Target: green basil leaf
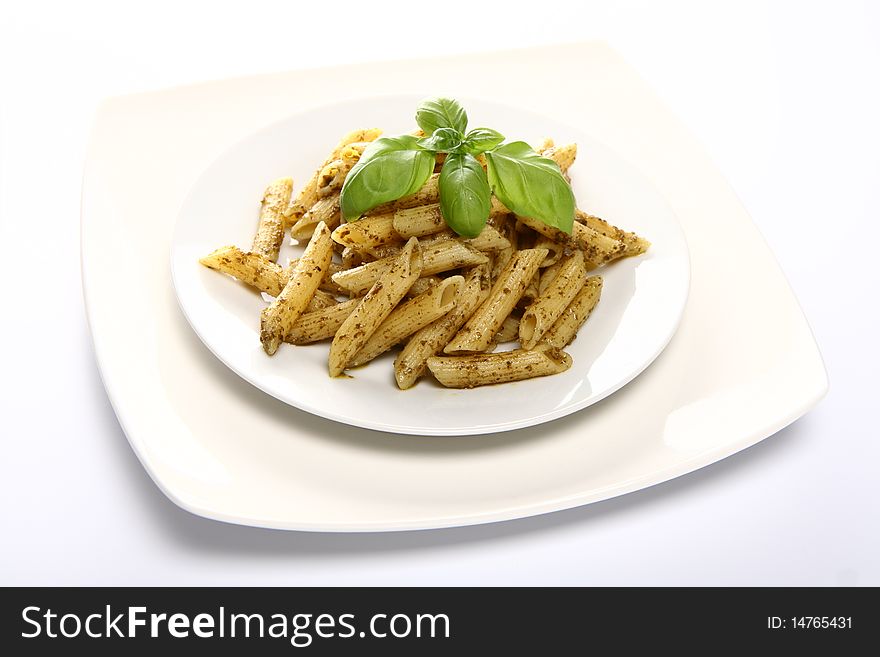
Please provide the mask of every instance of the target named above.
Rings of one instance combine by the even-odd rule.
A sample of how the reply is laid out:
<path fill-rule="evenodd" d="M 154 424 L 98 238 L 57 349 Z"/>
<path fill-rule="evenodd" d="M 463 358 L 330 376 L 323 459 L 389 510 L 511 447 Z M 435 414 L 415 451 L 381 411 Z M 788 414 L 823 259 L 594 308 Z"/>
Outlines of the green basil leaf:
<path fill-rule="evenodd" d="M 341 191 L 340 200 L 341 211 L 346 220 L 354 220 L 367 211 L 381 204 L 413 194 L 421 188 L 433 171 L 436 158 L 433 154 L 420 148 L 415 137 L 408 135 L 397 137 L 384 137 L 371 142 L 346 178 Z"/>
<path fill-rule="evenodd" d="M 420 139 L 418 141 L 419 146 L 425 149 L 436 153 L 438 152 L 449 153 L 455 151 L 462 145 L 463 137 L 460 132 L 452 128 L 439 128 L 434 131 L 432 136 Z"/>
<path fill-rule="evenodd" d="M 513 212 L 520 215 L 537 219 L 568 234 L 572 232 L 575 210 L 575 200 L 571 187 L 562 175 L 558 165 L 551 159 L 540 156 L 526 143 L 520 141 L 506 144 L 486 153 L 488 178 L 493 193 Z"/>
<path fill-rule="evenodd" d="M 419 106 L 416 113 L 416 122 L 426 135 L 433 135 L 438 128 L 452 128 L 463 134 L 467 127 L 467 114 L 458 102 L 453 99 L 443 98 L 433 98 L 423 101 Z"/>
<path fill-rule="evenodd" d="M 486 173 L 480 163 L 473 155 L 464 153 L 450 153 L 443 164 L 439 178 L 440 208 L 446 223 L 458 234 L 466 238 L 473 238 L 480 234 L 487 221 L 491 205 L 491 196 Z"/>
<path fill-rule="evenodd" d="M 497 131 L 487 128 L 475 128 L 467 133 L 465 137 L 464 146 L 467 151 L 473 154 L 477 154 L 487 151 L 496 147 L 504 140 L 504 136 Z"/>

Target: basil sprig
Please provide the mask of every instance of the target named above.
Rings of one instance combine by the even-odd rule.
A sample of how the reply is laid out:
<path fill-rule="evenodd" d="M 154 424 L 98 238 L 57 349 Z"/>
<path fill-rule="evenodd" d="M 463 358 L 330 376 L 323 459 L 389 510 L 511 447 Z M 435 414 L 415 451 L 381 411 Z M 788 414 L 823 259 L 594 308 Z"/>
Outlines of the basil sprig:
<path fill-rule="evenodd" d="M 462 133 L 466 130 L 468 121 L 467 113 L 455 99 L 439 98 L 433 98 L 423 101 L 417 109 L 415 118 L 418 125 L 426 135 L 431 135 L 439 128 L 450 128 Z"/>
<path fill-rule="evenodd" d="M 456 100 L 444 98 L 425 100 L 416 111 L 416 121 L 426 136 L 420 139 L 408 135 L 379 139 L 369 145 L 346 178 L 340 197 L 341 211 L 346 220 L 353 221 L 372 208 L 417 192 L 433 172 L 437 152 L 446 154 L 439 178 L 440 210 L 447 224 L 459 235 L 472 239 L 481 232 L 489 217 L 492 193 L 512 212 L 539 220 L 566 233 L 571 233 L 575 211 L 575 200 L 570 186 L 553 160 L 539 155 L 523 141 L 503 144 L 504 136 L 490 128 L 477 128 L 467 131 L 468 115 Z M 486 170 L 477 158 L 481 153 L 485 156 Z"/>

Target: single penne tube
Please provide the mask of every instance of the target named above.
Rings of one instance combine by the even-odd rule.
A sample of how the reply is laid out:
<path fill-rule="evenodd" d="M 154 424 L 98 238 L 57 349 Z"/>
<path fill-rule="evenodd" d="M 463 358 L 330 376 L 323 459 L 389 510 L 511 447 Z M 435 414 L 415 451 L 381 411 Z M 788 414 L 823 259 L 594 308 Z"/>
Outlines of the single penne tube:
<path fill-rule="evenodd" d="M 317 192 L 318 199 L 323 198 L 333 193 L 341 188 L 345 178 L 353 165 L 353 162 L 337 159 L 325 165 L 319 173 Z"/>
<path fill-rule="evenodd" d="M 572 362 L 571 357 L 560 349 L 549 348 L 545 350 L 531 350 L 517 349 L 512 351 L 462 356 L 433 356 L 427 359 L 428 367 L 433 375 L 443 386 L 453 388 L 471 388 L 479 386 L 516 381 L 560 373 L 570 369 Z"/>
<path fill-rule="evenodd" d="M 332 275 L 344 269 L 342 264 L 331 261 L 326 273 L 319 286 L 319 290 L 335 295 L 347 294 L 345 291 L 332 281 Z M 289 272 L 296 264 L 299 259 L 292 259 L 288 265 L 288 269 L 283 271 L 283 282 L 285 285 L 289 276 Z"/>
<path fill-rule="evenodd" d="M 425 263 L 422 273 L 426 275 L 437 274 L 464 267 L 471 267 L 487 263 L 488 259 L 485 255 L 466 243 L 458 240 L 446 240 L 423 246 L 423 256 Z"/>
<path fill-rule="evenodd" d="M 478 236 L 474 238 L 463 240 L 463 241 L 479 251 L 484 252 L 497 252 L 502 251 L 510 247 L 510 241 L 500 233 L 497 229 L 492 226 L 487 224 Z"/>
<path fill-rule="evenodd" d="M 394 213 L 365 217 L 356 221 L 350 221 L 342 224 L 333 231 L 332 238 L 338 243 L 358 251 L 367 251 L 390 243 L 401 242 L 402 238 L 395 230 L 393 225 Z"/>
<path fill-rule="evenodd" d="M 275 180 L 265 189 L 261 204 L 258 227 L 252 244 L 251 252 L 259 254 L 273 262 L 277 260 L 285 231 L 285 219 L 283 213 L 289 202 L 293 185 L 292 179 L 288 177 Z"/>
<path fill-rule="evenodd" d="M 440 284 L 418 296 L 402 303 L 392 311 L 352 359 L 348 366 L 353 367 L 360 366 L 374 359 L 422 328 L 447 314 L 454 306 L 459 291 L 463 286 L 465 279 L 461 276 L 453 276 L 443 280 Z"/>
<path fill-rule="evenodd" d="M 576 336 L 579 329 L 586 321 L 595 307 L 599 300 L 603 283 L 602 277 L 597 276 L 590 276 L 586 281 L 583 287 L 559 318 L 542 337 L 541 344 L 556 348 L 562 349 L 572 342 Z"/>
<path fill-rule="evenodd" d="M 399 209 L 393 213 L 393 222 L 394 230 L 403 238 L 408 238 L 413 236 L 422 237 L 443 232 L 450 232 L 441 212 L 439 204 L 435 203 L 416 207 Z M 508 213 L 507 208 L 493 197 L 489 218 L 493 218 Z"/>
<path fill-rule="evenodd" d="M 489 216 L 491 220 L 498 217 L 502 217 L 509 214 L 510 210 L 496 197 L 493 195 L 491 198 L 490 212 Z"/>
<path fill-rule="evenodd" d="M 497 344 L 501 344 L 515 341 L 518 339 L 519 331 L 520 318 L 510 314 L 504 321 L 498 332 L 497 332 L 493 341 Z"/>
<path fill-rule="evenodd" d="M 423 276 L 417 280 L 415 282 L 407 293 L 407 296 L 412 297 L 417 296 L 427 291 L 437 285 L 442 283 L 443 279 L 435 275 L 430 275 L 428 276 Z"/>
<path fill-rule="evenodd" d="M 307 344 L 330 338 L 334 336 L 345 320 L 354 310 L 361 300 L 360 298 L 355 298 L 316 311 L 303 313 L 293 324 L 285 337 L 285 342 L 298 345 Z"/>
<path fill-rule="evenodd" d="M 510 244 L 509 240 L 502 236 L 497 229 L 492 226 L 487 224 L 482 230 L 478 236 L 474 238 L 464 238 L 457 236 L 450 228 L 426 237 L 421 240 L 423 247 L 447 239 L 455 239 L 481 252 L 496 252 L 508 248 Z"/>
<path fill-rule="evenodd" d="M 393 227 L 396 233 L 405 238 L 414 237 L 421 237 L 442 231 L 446 228 L 446 223 L 442 216 L 439 203 L 434 203 L 427 205 L 400 209 L 392 214 Z"/>
<path fill-rule="evenodd" d="M 353 142 L 343 147 L 339 152 L 339 158 L 354 165 L 359 160 L 367 146 L 369 145 L 370 141 L 359 141 L 357 142 Z"/>
<path fill-rule="evenodd" d="M 355 142 L 344 147 L 340 153 L 338 158 L 325 165 L 319 173 L 317 185 L 317 193 L 319 200 L 341 189 L 348 174 L 353 167 L 359 160 L 368 142 Z"/>
<path fill-rule="evenodd" d="M 291 236 L 298 241 L 302 241 L 310 239 L 317 225 L 323 221 L 331 230 L 338 226 L 341 218 L 340 202 L 338 192 L 331 195 L 316 201 L 308 212 L 296 221 L 291 228 Z"/>
<path fill-rule="evenodd" d="M 380 205 L 366 213 L 367 217 L 392 212 L 402 209 L 412 208 L 431 204 L 435 204 L 439 202 L 439 173 L 435 173 L 430 176 L 421 189 L 409 196 Z"/>
<path fill-rule="evenodd" d="M 330 349 L 328 368 L 330 376 L 340 376 L 356 353 L 365 345 L 375 331 L 394 309 L 420 275 L 422 268 L 422 253 L 417 238 L 411 238 L 402 252 L 375 282 L 351 314 L 346 319 L 335 334 Z"/>
<path fill-rule="evenodd" d="M 577 143 L 571 143 L 552 147 L 538 152 L 543 156 L 553 160 L 560 168 L 563 174 L 566 174 L 568 170 L 573 164 L 577 155 Z"/>
<path fill-rule="evenodd" d="M 332 275 L 342 270 L 342 265 L 339 263 L 331 262 L 326 275 L 319 285 L 319 289 L 335 295 L 342 295 L 347 293 L 332 280 Z"/>
<path fill-rule="evenodd" d="M 312 312 L 339 304 L 336 298 L 333 294 L 318 289 L 314 293 L 304 312 Z"/>
<path fill-rule="evenodd" d="M 594 230 L 606 236 L 622 242 L 626 245 L 624 256 L 637 256 L 646 252 L 650 246 L 650 242 L 646 239 L 634 233 L 626 231 L 610 224 L 604 220 L 581 210 L 576 210 L 576 220 Z"/>
<path fill-rule="evenodd" d="M 398 255 L 405 246 L 405 242 L 396 242 L 378 246 L 362 251 L 353 251 L 361 255 L 361 263 L 376 260 L 380 260 Z M 420 242 L 424 247 L 425 241 L 420 240 Z"/>
<path fill-rule="evenodd" d="M 535 273 L 528 285 L 527 285 L 517 306 L 522 307 L 530 305 L 539 295 L 539 285 L 541 274 L 540 270 L 535 272 Z"/>
<path fill-rule="evenodd" d="M 626 245 L 622 242 L 602 234 L 578 221 L 574 221 L 571 236 L 536 219 L 521 216 L 517 215 L 518 220 L 524 225 L 534 230 L 538 233 L 566 246 L 583 250 L 587 262 L 594 266 L 600 266 L 621 257 L 625 254 Z"/>
<path fill-rule="evenodd" d="M 498 219 L 495 226 L 501 236 L 505 238 L 508 242 L 509 246 L 496 252 L 494 260 L 492 264 L 491 275 L 492 280 L 498 279 L 497 278 L 517 252 L 518 248 L 517 236 L 515 228 L 515 223 L 508 214 L 503 217 Z"/>
<path fill-rule="evenodd" d="M 530 249 L 517 252 L 495 282 L 487 298 L 444 349 L 444 353 L 451 354 L 485 351 L 492 343 L 498 331 L 517 303 L 547 254 L 547 249 Z"/>
<path fill-rule="evenodd" d="M 341 256 L 342 262 L 342 272 L 356 268 L 368 262 L 372 262 L 370 254 L 354 250 L 349 247 L 345 247 L 342 252 Z"/>
<path fill-rule="evenodd" d="M 303 217 L 318 200 L 318 193 L 319 179 L 324 168 L 328 164 L 339 159 L 344 149 L 351 144 L 358 142 L 372 142 L 382 133 L 380 129 L 363 129 L 351 132 L 343 137 L 324 162 L 297 195 L 295 199 L 288 207 L 284 213 L 287 218 L 288 224 L 293 224 Z"/>
<path fill-rule="evenodd" d="M 484 297 L 482 286 L 483 273 L 480 267 L 475 267 L 469 270 L 464 283 L 457 292 L 454 307 L 447 314 L 416 332 L 408 341 L 395 360 L 394 365 L 395 378 L 399 389 L 409 389 L 427 370 L 427 359 L 440 352 L 468 319 Z"/>
<path fill-rule="evenodd" d="M 583 252 L 576 251 L 564 260 L 557 274 L 544 292 L 537 297 L 526 309 L 519 324 L 519 335 L 521 346 L 525 349 L 532 349 L 537 345 L 541 338 L 559 318 L 584 286 L 586 278 L 586 269 Z"/>
<path fill-rule="evenodd" d="M 543 294 L 558 272 L 563 262 L 558 262 L 541 270 L 540 274 L 540 278 L 538 286 L 538 295 Z"/>
<path fill-rule="evenodd" d="M 317 227 L 302 256 L 291 269 L 288 282 L 275 299 L 261 314 L 260 340 L 267 354 L 273 356 L 293 324 L 306 309 L 328 269 L 332 258 L 332 242 L 329 229 L 322 222 Z"/>
<path fill-rule="evenodd" d="M 198 262 L 208 267 L 234 277 L 240 281 L 272 296 L 277 296 L 286 284 L 288 279 L 288 273 L 277 263 L 268 259 L 261 254 L 243 251 L 235 246 L 224 246 L 201 258 Z"/>
<path fill-rule="evenodd" d="M 542 268 L 550 267 L 558 262 L 564 254 L 565 250 L 565 246 L 544 235 L 539 235 L 536 240 L 534 246 L 536 248 L 546 248 L 548 251 L 548 256 L 541 265 Z"/>
<path fill-rule="evenodd" d="M 474 266 L 488 262 L 488 258 L 472 247 L 457 240 L 450 239 L 431 244 L 422 250 L 422 266 L 421 273 L 426 276 L 464 267 Z M 333 275 L 333 281 L 350 294 L 359 295 L 367 291 L 389 268 L 399 256 L 395 255 L 361 265 Z"/>

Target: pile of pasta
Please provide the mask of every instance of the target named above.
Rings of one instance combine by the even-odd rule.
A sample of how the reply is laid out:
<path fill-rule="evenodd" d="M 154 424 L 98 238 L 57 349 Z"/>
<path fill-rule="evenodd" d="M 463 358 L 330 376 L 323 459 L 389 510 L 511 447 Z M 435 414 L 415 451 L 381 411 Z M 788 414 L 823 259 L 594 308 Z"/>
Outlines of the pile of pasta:
<path fill-rule="evenodd" d="M 649 241 L 578 209 L 571 235 L 533 219 L 514 215 L 493 196 L 490 219 L 481 234 L 471 240 L 458 237 L 446 226 L 440 211 L 437 172 L 415 194 L 373 209 L 357 221 L 344 223 L 340 214 L 340 192 L 346 176 L 369 144 L 381 131 L 371 128 L 348 133 L 295 197 L 291 178 L 275 179 L 264 192 L 255 240 L 248 251 L 225 245 L 199 261 L 275 298 L 261 313 L 259 338 L 266 353 L 271 356 L 285 343 L 297 346 L 331 339 L 328 366 L 330 376 L 339 376 L 402 344 L 393 365 L 398 387 L 408 389 L 429 372 L 445 387 L 468 388 L 560 373 L 570 368 L 573 360 L 565 351 L 600 299 L 603 278 L 591 272 L 620 258 L 640 255 L 649 248 Z M 547 140 L 535 150 L 556 162 L 566 177 L 576 155 L 576 144 L 558 146 Z M 298 243 L 307 242 L 302 256 L 284 266 L 278 263 L 280 249 L 288 232 Z M 516 348 L 498 351 L 499 345 L 518 341 Z"/>

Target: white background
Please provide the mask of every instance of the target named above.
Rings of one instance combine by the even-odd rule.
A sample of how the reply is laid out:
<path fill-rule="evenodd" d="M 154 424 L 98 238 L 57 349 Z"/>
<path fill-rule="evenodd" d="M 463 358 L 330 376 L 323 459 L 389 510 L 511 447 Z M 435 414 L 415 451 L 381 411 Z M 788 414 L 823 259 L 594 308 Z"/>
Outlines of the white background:
<path fill-rule="evenodd" d="M 396 2 L 310 3 L 281 2 L 9 3 L 0 0 L 0 238 L 2 284 L 0 432 L 0 584 L 643 584 L 880 584 L 880 449 L 876 421 L 878 358 L 877 246 L 880 234 L 880 3 L 541 2 Z M 139 465 L 118 426 L 96 371 L 81 298 L 78 239 L 80 182 L 89 129 L 96 105 L 103 97 L 218 78 L 351 62 L 575 41 L 601 37 L 620 51 L 704 143 L 771 244 L 810 319 L 830 371 L 831 393 L 813 412 L 765 442 L 704 470 L 650 489 L 579 509 L 509 523 L 450 530 L 378 535 L 330 535 L 277 532 L 230 526 L 191 516 L 164 498 Z"/>

